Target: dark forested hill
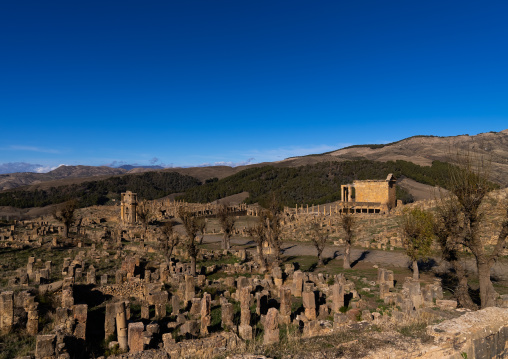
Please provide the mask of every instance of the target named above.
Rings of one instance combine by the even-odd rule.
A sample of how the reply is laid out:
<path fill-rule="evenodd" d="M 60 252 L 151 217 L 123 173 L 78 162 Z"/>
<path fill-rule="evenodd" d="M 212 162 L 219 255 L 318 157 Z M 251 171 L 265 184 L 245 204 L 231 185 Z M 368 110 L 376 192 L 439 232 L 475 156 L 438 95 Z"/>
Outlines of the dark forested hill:
<path fill-rule="evenodd" d="M 199 180 L 193 177 L 184 175 L 174 172 L 148 172 L 141 174 L 136 174 L 113 177 L 101 180 L 83 182 L 78 184 L 65 185 L 41 189 L 34 189 L 30 190 L 18 189 L 0 193 L 0 206 L 10 206 L 19 208 L 38 207 L 54 204 L 61 203 L 71 199 L 77 199 L 80 207 L 103 204 L 112 199 L 120 199 L 120 193 L 129 190 L 136 193 L 140 199 L 154 199 L 163 197 L 173 193 L 183 192 L 188 189 L 201 184 Z"/>
<path fill-rule="evenodd" d="M 319 204 L 340 200 L 340 185 L 349 183 L 356 179 L 360 180 L 371 179 L 385 179 L 388 174 L 392 173 L 397 177 L 405 176 L 421 183 L 432 185 L 444 185 L 444 177 L 448 167 L 446 163 L 438 161 L 434 161 L 431 166 L 420 166 L 410 162 L 400 161 L 379 162 L 367 160 L 355 160 L 357 161 L 325 162 L 305 166 L 284 168 L 271 166 L 247 169 L 226 178 L 215 181 L 209 181 L 202 186 L 190 188 L 182 198 L 190 202 L 209 202 L 242 192 L 249 192 L 248 204 L 258 202 L 263 204 L 268 200 L 271 193 L 275 193 L 276 197 L 285 205 L 292 206 L 296 204 Z M 399 189 L 399 196 L 408 195 Z"/>

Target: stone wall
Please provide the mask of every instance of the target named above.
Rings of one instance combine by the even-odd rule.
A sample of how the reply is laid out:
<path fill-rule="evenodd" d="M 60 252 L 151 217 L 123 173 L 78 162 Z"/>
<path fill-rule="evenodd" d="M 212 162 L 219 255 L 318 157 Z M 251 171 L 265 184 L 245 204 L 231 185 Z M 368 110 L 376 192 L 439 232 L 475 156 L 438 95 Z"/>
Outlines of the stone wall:
<path fill-rule="evenodd" d="M 389 182 L 383 181 L 355 181 L 354 184 L 356 197 L 355 198 L 355 202 L 369 202 L 374 203 L 389 204 L 390 197 L 389 192 Z"/>

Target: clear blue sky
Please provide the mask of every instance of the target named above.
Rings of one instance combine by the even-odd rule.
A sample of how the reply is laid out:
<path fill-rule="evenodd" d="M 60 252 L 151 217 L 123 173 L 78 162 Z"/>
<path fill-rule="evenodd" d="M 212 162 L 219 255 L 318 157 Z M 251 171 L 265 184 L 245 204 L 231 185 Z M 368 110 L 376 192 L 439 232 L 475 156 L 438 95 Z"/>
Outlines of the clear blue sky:
<path fill-rule="evenodd" d="M 31 1 L 18 0 L 0 2 L 0 116 L 1 120 L 0 163 L 22 162 L 53 166 L 60 164 L 161 163 L 175 166 L 222 162 L 240 163 L 278 160 L 289 156 L 323 152 L 352 144 L 389 142 L 410 136 L 423 134 L 442 135 L 472 134 L 508 129 L 508 3 L 504 1 L 254 1 L 189 0 L 179 1 Z"/>

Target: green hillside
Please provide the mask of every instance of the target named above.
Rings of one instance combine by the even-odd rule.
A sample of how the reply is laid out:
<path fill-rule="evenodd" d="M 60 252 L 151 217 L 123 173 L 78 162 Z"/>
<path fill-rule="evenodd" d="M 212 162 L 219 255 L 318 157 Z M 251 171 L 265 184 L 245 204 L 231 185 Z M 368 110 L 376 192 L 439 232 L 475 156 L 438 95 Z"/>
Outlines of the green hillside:
<path fill-rule="evenodd" d="M 46 190 L 24 190 L 18 189 L 6 192 L 0 193 L 0 206 L 10 206 L 19 208 L 40 207 L 64 202 L 73 199 L 77 199 L 79 207 L 104 204 L 112 199 L 120 199 L 120 194 L 128 190 L 137 193 L 140 199 L 154 199 L 163 197 L 173 193 L 183 192 L 192 187 L 198 186 L 202 183 L 196 178 L 174 172 L 148 172 L 141 174 L 136 174 L 113 177 L 104 180 L 90 181 L 77 184 L 52 187 Z"/>
<path fill-rule="evenodd" d="M 340 200 L 340 185 L 350 183 L 354 180 L 377 179 L 385 179 L 389 173 L 393 173 L 396 177 L 404 176 L 429 185 L 444 185 L 444 176 L 448 169 L 448 163 L 434 161 L 432 166 L 421 166 L 405 161 L 397 161 L 379 162 L 368 160 L 355 160 L 357 161 L 333 162 L 327 162 L 292 168 L 284 168 L 269 166 L 248 169 L 218 181 L 208 181 L 202 186 L 190 188 L 182 198 L 189 202 L 199 202 L 203 203 L 212 201 L 245 191 L 251 193 L 246 203 L 256 203 L 265 204 L 269 198 L 269 193 L 274 192 L 276 196 L 284 205 L 293 206 L 297 204 L 320 204 Z M 399 198 L 408 198 L 408 193 L 399 188 L 398 193 Z"/>

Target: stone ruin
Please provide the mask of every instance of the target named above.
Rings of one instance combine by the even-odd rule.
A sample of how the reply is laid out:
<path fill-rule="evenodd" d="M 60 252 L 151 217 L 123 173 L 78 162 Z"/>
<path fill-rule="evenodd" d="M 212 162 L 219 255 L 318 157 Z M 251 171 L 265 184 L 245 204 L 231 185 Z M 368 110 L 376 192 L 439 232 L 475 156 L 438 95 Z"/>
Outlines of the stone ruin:
<path fill-rule="evenodd" d="M 106 341 L 109 351 L 124 357 L 129 353 L 156 353 L 161 357 L 183 357 L 198 356 L 209 358 L 245 348 L 248 342 L 259 339 L 264 345 L 277 345 L 289 326 L 303 338 L 331 335 L 361 323 L 372 325 L 401 322 L 422 315 L 450 318 L 428 329 L 436 345 L 428 352 L 450 357 L 464 351 L 472 358 L 481 356 L 486 346 L 500 357 L 505 354 L 502 344 L 506 342 L 507 322 L 501 323 L 508 315 L 508 296 L 501 296 L 498 307 L 465 315 L 461 322 L 456 300 L 445 300 L 439 279 L 427 284 L 409 278 L 396 280 L 394 271 L 378 267 L 376 280 L 338 274 L 303 272 L 295 262 L 271 267 L 269 271 L 262 272 L 253 252 L 242 250 L 202 250 L 197 261 L 209 263 L 197 268 L 197 276 L 192 275 L 185 251 L 180 248 L 175 249 L 175 259 L 167 262 L 156 257 L 157 252 L 147 244 L 153 238 L 136 238 L 135 230 L 128 228 L 111 229 L 109 235 L 100 221 L 87 219 L 86 223 L 89 236 L 73 249 L 66 249 L 51 238 L 61 232 L 59 227 L 43 221 L 17 224 L 24 227 L 25 235 L 14 235 L 16 228 L 3 229 L 2 246 L 18 248 L 47 246 L 60 251 L 64 257 L 57 261 L 30 255 L 22 266 L 12 271 L 7 279 L 9 290 L 0 290 L 0 333 L 5 334 L 19 331 L 36 337 L 35 358 L 70 358 L 85 353 L 87 342 L 99 340 L 93 336 L 100 332 L 100 341 Z M 368 307 L 370 295 L 383 304 L 383 308 Z M 478 318 L 491 318 L 480 327 L 472 326 Z M 47 297 L 53 300 L 49 322 L 47 311 Z M 39 232 L 51 240 L 44 243 Z M 195 206 L 194 210 L 214 210 Z"/>

